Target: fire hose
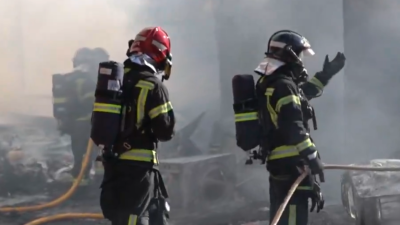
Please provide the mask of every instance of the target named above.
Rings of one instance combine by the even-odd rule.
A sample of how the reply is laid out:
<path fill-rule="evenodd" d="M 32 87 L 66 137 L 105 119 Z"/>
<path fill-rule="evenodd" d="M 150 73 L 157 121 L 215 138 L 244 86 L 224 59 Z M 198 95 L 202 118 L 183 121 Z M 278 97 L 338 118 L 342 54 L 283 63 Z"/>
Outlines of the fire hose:
<path fill-rule="evenodd" d="M 346 165 L 328 164 L 324 164 L 324 169 L 327 170 L 342 170 L 363 171 L 375 171 L 379 172 L 396 171 L 400 171 L 400 167 L 378 167 L 364 166 Z M 308 173 L 308 171 L 304 171 L 295 181 L 292 185 L 282 204 L 280 206 L 271 223 L 269 224 L 273 225 L 277 225 L 287 205 L 297 188 L 303 180 L 307 177 Z"/>
<path fill-rule="evenodd" d="M 32 211 L 36 211 L 56 206 L 62 203 L 71 197 L 77 189 L 79 184 L 81 181 L 87 168 L 89 162 L 93 147 L 93 143 L 90 138 L 89 140 L 86 151 L 80 172 L 77 178 L 73 183 L 69 190 L 64 194 L 58 198 L 50 202 L 45 203 L 37 205 L 30 206 L 14 207 L 4 207 L 0 208 L 0 213 L 19 213 Z M 95 214 L 81 213 L 77 214 L 73 213 L 63 214 L 54 216 L 46 217 L 31 222 L 30 225 L 35 224 L 40 224 L 56 220 L 72 218 L 92 218 L 99 219 L 99 217 L 103 218 L 102 214 Z"/>
<path fill-rule="evenodd" d="M 62 203 L 71 197 L 72 195 L 76 190 L 79 184 L 82 179 L 87 166 L 89 162 L 93 146 L 93 141 L 89 140 L 87 147 L 86 153 L 84 158 L 80 172 L 77 178 L 73 183 L 69 190 L 64 194 L 58 198 L 50 202 L 45 203 L 37 205 L 20 207 L 4 207 L 0 208 L 0 213 L 11 213 L 15 212 L 16 213 L 32 211 L 36 211 L 56 206 Z"/>
<path fill-rule="evenodd" d="M 83 177 L 85 171 L 89 162 L 93 147 L 93 143 L 90 138 L 80 172 L 77 178 L 74 182 L 69 190 L 64 194 L 58 198 L 50 202 L 32 206 L 18 207 L 6 207 L 0 208 L 0 213 L 9 213 L 16 212 L 18 213 L 32 211 L 36 211 L 56 206 L 62 203 L 71 197 L 77 189 L 79 184 Z M 26 225 L 38 225 L 60 220 L 71 219 L 105 219 L 101 213 L 65 213 L 39 218 L 25 224 Z M 383 172 L 388 171 L 400 171 L 400 166 L 399 168 L 393 167 L 381 167 L 361 166 L 347 165 L 325 164 L 323 169 L 332 170 L 347 170 L 370 171 L 379 171 Z M 308 174 L 305 170 L 302 174 L 293 184 L 286 197 L 281 205 L 272 221 L 271 225 L 276 225 L 281 217 L 283 212 L 287 205 L 290 199 L 301 182 Z"/>

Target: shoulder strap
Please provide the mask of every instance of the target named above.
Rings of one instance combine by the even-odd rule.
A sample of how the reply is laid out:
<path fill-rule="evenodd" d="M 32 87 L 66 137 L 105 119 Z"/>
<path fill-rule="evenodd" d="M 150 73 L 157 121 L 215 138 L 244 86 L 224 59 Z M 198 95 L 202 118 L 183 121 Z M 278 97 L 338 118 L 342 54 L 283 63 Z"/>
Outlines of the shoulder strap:
<path fill-rule="evenodd" d="M 122 88 L 122 117 L 121 128 L 121 132 L 124 133 L 128 132 L 128 130 L 132 130 L 132 129 L 128 124 L 128 127 L 126 127 L 128 113 L 133 110 L 136 111 L 133 107 L 135 107 L 136 100 L 132 94 L 136 85 L 140 80 L 140 76 L 124 76 Z"/>
<path fill-rule="evenodd" d="M 145 116 L 142 123 L 140 127 L 136 127 L 137 123 L 136 118 L 137 114 L 138 96 L 132 94 L 135 90 L 135 86 L 142 80 L 151 81 L 153 78 L 158 79 L 154 75 L 150 73 L 146 74 L 146 72 L 141 72 L 143 73 L 138 73 L 126 79 L 124 77 L 123 92 L 123 108 L 123 121 L 122 123 L 124 127 L 120 129 L 123 134 L 123 136 L 129 143 L 129 137 L 133 135 L 140 134 L 144 132 L 150 132 L 149 135 L 151 135 L 151 131 L 149 118 Z M 157 143 L 157 139 L 154 139 L 154 142 Z"/>

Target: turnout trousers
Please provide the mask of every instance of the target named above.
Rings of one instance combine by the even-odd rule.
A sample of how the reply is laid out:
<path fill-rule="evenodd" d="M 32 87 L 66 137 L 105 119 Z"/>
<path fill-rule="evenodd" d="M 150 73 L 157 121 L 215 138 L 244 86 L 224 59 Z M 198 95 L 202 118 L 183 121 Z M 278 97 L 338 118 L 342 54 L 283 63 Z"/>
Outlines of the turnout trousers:
<path fill-rule="evenodd" d="M 90 128 L 91 126 L 90 121 L 74 121 L 71 128 L 71 147 L 74 158 L 74 162 L 73 167 L 71 171 L 71 175 L 75 178 L 78 176 L 82 166 L 83 159 L 87 149 L 88 142 L 90 135 Z M 89 160 L 89 162 L 85 173 L 84 174 L 84 178 L 89 178 L 90 170 L 92 166 L 92 161 L 94 160 Z"/>
<path fill-rule="evenodd" d="M 310 179 L 306 178 L 300 185 L 293 195 L 283 213 L 278 225 L 308 225 L 308 201 L 310 189 L 309 181 Z M 270 175 L 269 179 L 270 185 L 270 222 L 272 221 L 280 206 L 283 202 L 291 187 L 291 186 L 297 178 L 296 176 L 276 176 Z"/>
<path fill-rule="evenodd" d="M 127 160 L 118 160 L 115 162 L 104 162 L 104 175 L 101 187 L 100 205 L 105 218 L 111 221 L 113 225 L 167 225 L 166 218 L 162 215 L 161 222 L 159 219 L 159 210 L 158 199 L 155 198 L 155 189 L 157 185 L 156 181 L 158 176 L 159 172 L 155 170 L 138 166 Z"/>

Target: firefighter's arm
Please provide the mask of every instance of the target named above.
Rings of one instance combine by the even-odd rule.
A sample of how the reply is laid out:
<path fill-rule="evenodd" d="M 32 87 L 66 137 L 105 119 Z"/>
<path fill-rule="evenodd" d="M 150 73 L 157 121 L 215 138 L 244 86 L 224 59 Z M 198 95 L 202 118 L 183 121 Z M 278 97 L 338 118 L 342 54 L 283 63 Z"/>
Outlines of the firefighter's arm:
<path fill-rule="evenodd" d="M 161 83 L 157 85 L 152 91 L 147 101 L 147 113 L 150 118 L 151 127 L 156 137 L 160 141 L 167 141 L 171 140 L 174 134 L 175 118 L 173 108 L 171 103 L 169 99 L 168 89 Z"/>
<path fill-rule="evenodd" d="M 271 106 L 274 110 L 276 114 L 276 124 L 278 128 L 278 132 L 280 133 L 279 137 L 282 138 L 285 144 L 290 146 L 294 146 L 300 155 L 308 161 L 313 159 L 317 157 L 317 151 L 315 146 L 311 140 L 308 133 L 303 124 L 303 118 L 300 99 L 299 94 L 295 86 L 291 84 L 285 83 L 281 83 L 276 86 L 273 92 L 271 99 Z"/>
<path fill-rule="evenodd" d="M 316 75 L 307 82 L 300 87 L 302 88 L 307 98 L 309 99 L 318 97 L 322 95 L 323 88 L 327 85 L 334 75 L 335 75 L 341 70 L 342 70 L 345 64 L 346 59 L 343 53 L 339 52 L 331 62 L 327 54 L 323 65 L 323 70 L 320 72 L 316 73 Z"/>
<path fill-rule="evenodd" d="M 312 98 L 316 98 L 322 95 L 324 87 L 328 84 L 329 81 L 330 80 L 323 76 L 321 76 L 321 73 L 316 73 L 316 75 L 306 82 L 300 86 L 308 100 L 311 100 Z"/>

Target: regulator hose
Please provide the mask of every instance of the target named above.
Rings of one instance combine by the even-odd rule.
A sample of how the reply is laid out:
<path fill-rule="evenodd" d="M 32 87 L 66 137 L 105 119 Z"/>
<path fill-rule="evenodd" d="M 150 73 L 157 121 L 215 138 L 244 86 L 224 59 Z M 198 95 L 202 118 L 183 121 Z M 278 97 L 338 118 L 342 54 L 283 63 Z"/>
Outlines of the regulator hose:
<path fill-rule="evenodd" d="M 40 218 L 32 221 L 24 225 L 39 225 L 54 221 L 70 219 L 105 219 L 101 213 L 97 214 L 93 213 L 64 213 L 66 214 L 61 214 L 45 217 Z M 400 171 L 400 167 L 378 167 L 364 166 L 346 165 L 328 164 L 324 164 L 324 169 L 329 170 L 353 170 L 360 171 L 379 171 L 383 172 L 392 171 Z M 287 195 L 278 210 L 277 213 L 273 219 L 271 225 L 277 225 L 290 199 L 301 182 L 309 173 L 305 170 L 297 180 L 293 184 Z M 85 157 L 85 160 L 83 165 L 87 166 L 88 158 Z M 82 169 L 80 175 L 83 174 Z M 92 145 L 91 141 L 89 145 Z"/>
<path fill-rule="evenodd" d="M 378 167 L 366 166 L 348 165 L 328 164 L 324 164 L 324 169 L 327 170 L 342 170 L 363 171 L 374 171 L 381 172 L 396 171 L 400 171 L 400 167 Z M 308 173 L 307 171 L 304 171 L 296 180 L 291 187 L 283 202 L 280 206 L 271 223 L 271 225 L 277 225 L 289 201 L 293 195 L 295 191 L 302 181 L 307 177 Z"/>
<path fill-rule="evenodd" d="M 86 153 L 83 160 L 81 169 L 79 174 L 68 191 L 64 194 L 58 198 L 50 202 L 45 203 L 37 205 L 30 206 L 14 207 L 4 207 L 0 208 L 0 213 L 12 213 L 10 212 L 18 213 L 32 211 L 36 211 L 56 206 L 62 203 L 71 197 L 78 187 L 78 186 L 82 179 L 88 165 L 92 151 L 93 147 L 93 143 L 91 139 L 89 139 L 86 151 Z"/>

